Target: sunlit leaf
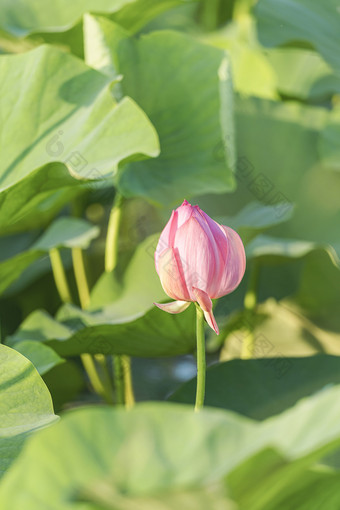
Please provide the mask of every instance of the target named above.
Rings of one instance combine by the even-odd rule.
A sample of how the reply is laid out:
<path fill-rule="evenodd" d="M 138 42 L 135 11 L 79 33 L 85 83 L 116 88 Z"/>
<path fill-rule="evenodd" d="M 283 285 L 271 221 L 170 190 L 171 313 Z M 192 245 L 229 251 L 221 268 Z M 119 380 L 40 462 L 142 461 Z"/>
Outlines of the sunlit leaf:
<path fill-rule="evenodd" d="M 64 360 L 52 349 L 42 343 L 37 342 L 28 340 L 23 340 L 25 341 L 20 341 L 15 344 L 15 350 L 19 352 L 28 359 L 29 359 L 41 376 L 49 371 L 56 366 L 64 362 Z"/>
<path fill-rule="evenodd" d="M 160 204 L 172 204 L 196 194 L 210 192 L 219 193 L 232 190 L 234 186 L 232 166 L 234 160 L 233 115 L 230 65 L 225 51 L 199 43 L 193 39 L 175 32 L 165 31 L 148 34 L 137 40 L 126 36 L 117 26 L 99 18 L 87 19 L 88 31 L 88 46 L 92 45 L 89 56 L 91 64 L 103 69 L 124 76 L 115 93 L 131 96 L 146 113 L 155 127 L 160 138 L 161 154 L 154 162 L 130 163 L 119 176 L 118 184 L 124 195 L 131 196 L 139 195 Z M 189 83 L 194 84 L 195 95 L 190 87 Z M 150 82 L 150 76 L 158 77 Z M 92 44 L 93 33 L 96 42 Z"/>
<path fill-rule="evenodd" d="M 49 217 L 48 210 L 58 208 L 70 198 L 70 186 L 84 186 L 88 180 L 111 179 L 120 161 L 139 154 L 154 156 L 158 155 L 158 142 L 155 130 L 145 115 L 131 99 L 125 97 L 118 105 L 114 101 L 109 89 L 109 78 L 87 67 L 78 59 L 48 46 L 44 46 L 27 53 L 15 56 L 3 56 L 0 60 L 0 72 L 7 77 L 3 84 L 0 100 L 1 110 L 7 121 L 0 127 L 3 146 L 0 167 L 0 190 L 1 232 L 12 232 L 19 229 L 21 221 L 25 227 L 36 224 L 34 220 L 41 215 Z M 35 80 L 29 80 L 25 77 L 33 70 L 35 74 Z M 22 126 L 19 138 L 17 135 L 18 125 Z"/>
<path fill-rule="evenodd" d="M 0 462 L 0 477 L 18 455 L 27 436 L 34 431 L 50 424 L 58 419 L 53 412 L 52 400 L 46 386 L 31 362 L 13 349 L 0 344 L 0 361 L 2 369 L 0 375 L 0 449 L 1 453 Z"/>

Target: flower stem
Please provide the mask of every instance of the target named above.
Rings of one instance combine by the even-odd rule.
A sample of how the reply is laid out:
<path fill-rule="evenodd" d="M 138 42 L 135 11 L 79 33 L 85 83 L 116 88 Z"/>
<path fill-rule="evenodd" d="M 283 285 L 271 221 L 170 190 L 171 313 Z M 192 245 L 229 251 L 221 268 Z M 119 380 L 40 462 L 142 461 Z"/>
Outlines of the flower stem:
<path fill-rule="evenodd" d="M 112 272 L 116 268 L 118 257 L 118 246 L 119 232 L 122 214 L 123 196 L 116 192 L 115 200 L 110 214 L 106 239 L 105 256 L 105 272 Z M 135 400 L 134 398 L 131 368 L 131 359 L 127 356 L 117 356 L 114 357 L 114 382 L 117 395 L 117 403 L 126 405 L 126 408 L 131 408 L 134 404 Z"/>
<path fill-rule="evenodd" d="M 65 272 L 59 250 L 55 248 L 52 248 L 49 253 L 54 279 L 60 298 L 63 303 L 71 303 L 72 300 Z M 85 353 L 80 356 L 84 367 L 90 381 L 91 385 L 96 393 L 102 396 L 108 403 L 112 403 L 112 398 L 107 386 L 102 381 L 98 372 L 95 359 L 92 355 Z M 85 283 L 83 280 L 81 289 L 83 293 L 84 284 L 88 289 L 85 271 L 84 267 L 82 267 L 82 278 L 85 278 Z M 85 295 L 80 293 L 82 292 L 78 286 L 80 301 L 84 299 Z M 78 281 L 76 276 L 77 284 L 78 285 Z"/>
<path fill-rule="evenodd" d="M 117 355 L 113 357 L 114 367 L 114 379 L 116 395 L 116 403 L 119 405 L 124 405 L 125 401 L 124 375 L 124 372 L 122 362 L 122 356 Z"/>
<path fill-rule="evenodd" d="M 257 289 L 259 274 L 259 266 L 258 262 L 254 261 L 250 274 L 248 288 L 245 295 L 244 302 L 244 306 L 246 314 L 248 333 L 243 340 L 241 355 L 241 359 L 250 359 L 253 357 L 255 345 L 254 328 L 254 317 L 255 311 L 257 304 Z"/>
<path fill-rule="evenodd" d="M 197 384 L 196 393 L 195 412 L 199 411 L 204 405 L 205 391 L 206 365 L 205 345 L 204 322 L 204 315 L 202 310 L 199 305 L 196 305 L 196 327 L 197 349 Z"/>
<path fill-rule="evenodd" d="M 131 358 L 125 355 L 121 355 L 121 359 L 123 370 L 124 386 L 124 390 L 125 404 L 127 409 L 131 409 L 134 406 L 135 402 L 133 387 L 132 381 L 131 362 Z"/>
<path fill-rule="evenodd" d="M 105 272 L 112 272 L 115 268 L 117 264 L 118 246 L 118 241 L 120 224 L 121 220 L 123 197 L 117 192 L 113 206 L 110 215 L 109 220 L 106 240 L 105 255 Z"/>
<path fill-rule="evenodd" d="M 105 356 L 101 354 L 92 355 L 87 353 L 81 354 L 81 359 L 84 367 L 88 375 L 91 384 L 95 392 L 99 395 L 109 404 L 113 404 L 112 389 L 108 371 L 107 369 Z M 102 370 L 103 374 L 101 376 L 97 367 L 97 362 Z"/>
<path fill-rule="evenodd" d="M 108 404 L 113 404 L 112 386 L 105 356 L 101 354 L 92 355 L 87 353 L 81 355 L 82 363 L 87 373 L 92 386 L 96 393 L 100 395 Z M 72 254 L 73 266 L 79 299 L 82 309 L 86 309 L 90 301 L 90 293 L 86 273 L 83 254 L 82 250 L 79 248 L 72 248 Z"/>
<path fill-rule="evenodd" d="M 72 248 L 72 258 L 75 278 L 79 295 L 79 299 L 82 309 L 86 309 L 88 307 L 90 300 L 90 293 L 88 284 L 86 274 L 83 255 L 81 248 Z"/>
<path fill-rule="evenodd" d="M 53 274 L 58 293 L 62 302 L 65 303 L 71 303 L 72 301 L 70 290 L 67 281 L 66 275 L 59 250 L 57 248 L 53 248 L 49 251 L 49 255 Z"/>

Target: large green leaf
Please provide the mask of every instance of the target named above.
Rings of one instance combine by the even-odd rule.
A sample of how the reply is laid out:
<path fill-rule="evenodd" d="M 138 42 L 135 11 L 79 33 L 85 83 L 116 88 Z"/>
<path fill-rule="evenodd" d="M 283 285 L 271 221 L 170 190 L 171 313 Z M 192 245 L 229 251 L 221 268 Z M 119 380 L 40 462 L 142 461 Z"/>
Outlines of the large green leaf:
<path fill-rule="evenodd" d="M 35 32 L 43 33 L 62 32 L 70 28 L 80 20 L 83 14 L 89 11 L 100 12 L 110 14 L 121 24 L 132 31 L 136 31 L 151 19 L 163 11 L 180 4 L 190 3 L 195 0 L 75 0 L 71 3 L 64 0 L 57 0 L 52 4 L 48 4 L 42 0 L 30 0 L 26 1 L 20 0 L 15 5 L 7 0 L 2 0 L 0 5 L 2 13 L 0 27 L 13 35 L 22 37 Z"/>
<path fill-rule="evenodd" d="M 255 14 L 258 20 L 260 41 L 264 44 L 269 46 L 281 44 L 293 41 L 306 41 L 310 43 L 319 51 L 326 61 L 330 63 L 335 70 L 339 73 L 340 69 L 340 59 L 338 49 L 340 42 L 340 36 L 338 28 L 339 10 L 338 0 L 326 0 L 322 2 L 315 0 L 260 0 L 255 8 Z"/>
<path fill-rule="evenodd" d="M 109 89 L 109 78 L 87 67 L 78 59 L 48 46 L 44 46 L 25 54 L 14 56 L 3 56 L 0 60 L 0 72 L 7 77 L 2 85 L 0 101 L 3 114 L 7 121 L 0 127 L 3 146 L 0 169 L 1 232 L 14 231 L 21 220 L 27 228 L 27 213 L 32 221 L 34 217 L 40 218 L 41 212 L 60 205 L 70 198 L 69 188 L 70 184 L 84 186 L 88 179 L 93 180 L 110 178 L 116 170 L 120 161 L 138 154 L 153 156 L 158 155 L 158 141 L 154 128 L 139 107 L 128 97 L 116 105 Z M 16 136 L 18 125 L 27 127 L 21 131 L 20 137 Z M 34 68 L 34 80 L 27 79 Z M 66 168 L 72 178 L 65 178 Z M 50 165 L 54 162 L 62 162 L 63 165 Z M 38 208 L 34 216 L 33 209 Z"/>
<path fill-rule="evenodd" d="M 85 36 L 89 42 L 97 35 L 91 49 L 90 64 L 108 71 L 110 64 L 116 72 L 124 75 L 118 92 L 132 97 L 144 110 L 156 128 L 160 138 L 161 154 L 154 162 L 130 163 L 119 176 L 118 184 L 125 196 L 140 195 L 160 204 L 173 204 L 195 194 L 210 192 L 219 193 L 233 189 L 234 181 L 231 168 L 234 160 L 231 75 L 226 53 L 222 50 L 201 44 L 193 39 L 175 32 L 163 31 L 143 36 L 138 40 L 126 37 L 117 26 L 99 18 L 87 19 L 88 32 Z M 221 155 L 217 158 L 215 152 L 219 147 Z M 158 78 L 150 81 L 150 75 Z"/>
<path fill-rule="evenodd" d="M 170 315 L 154 307 L 148 311 L 140 312 L 136 317 L 125 314 L 121 318 L 113 306 L 108 306 L 95 313 L 85 312 L 71 305 L 62 307 L 59 313 L 59 320 L 64 322 L 64 324 L 55 320 L 44 312 L 39 310 L 32 313 L 22 324 L 17 332 L 6 340 L 9 344 L 15 346 L 17 342 L 27 340 L 41 341 L 52 347 L 60 356 L 71 356 L 83 353 L 124 354 L 145 357 L 170 356 L 191 353 L 195 348 L 195 333 L 194 329 L 195 317 L 195 311 L 193 306 L 181 314 L 177 315 Z"/>
<path fill-rule="evenodd" d="M 17 36 L 24 36 L 33 32 L 43 32 L 60 31 L 68 29 L 80 19 L 82 14 L 92 9 L 98 12 L 112 12 L 117 11 L 127 4 L 133 2 L 133 0 L 76 0 L 70 3 L 65 0 L 58 0 L 52 4 L 48 4 L 42 0 L 20 1 L 14 4 L 6 0 L 2 0 L 1 5 L 2 14 L 1 21 L 1 28 Z"/>
<path fill-rule="evenodd" d="M 26 177 L 9 187 L 0 192 L 0 214 L 1 224 L 0 228 L 1 234 L 11 233 L 45 226 L 50 221 L 66 202 L 71 200 L 84 189 L 94 189 L 98 186 L 98 182 L 86 179 L 82 180 L 78 180 L 74 179 L 65 165 L 61 163 L 50 163 L 34 170 Z"/>
<path fill-rule="evenodd" d="M 145 508 L 158 509 L 163 501 L 162 508 L 171 510 L 177 493 L 178 503 L 184 497 L 181 508 L 203 508 L 196 495 L 197 507 L 187 506 L 185 502 L 185 491 L 190 504 L 190 494 L 195 498 L 195 491 L 201 492 L 202 501 L 209 502 L 205 489 L 212 493 L 209 508 L 216 510 L 222 507 L 214 503 L 214 493 L 218 492 L 218 482 L 225 471 L 234 465 L 244 452 L 235 446 L 242 443 L 244 448 L 253 448 L 249 440 L 245 446 L 246 435 L 251 429 L 251 423 L 244 418 L 218 411 L 204 411 L 198 415 L 190 408 L 165 404 L 148 404 L 137 407 L 128 413 L 107 408 L 91 408 L 75 411 L 64 416 L 60 423 L 31 442 L 24 455 L 5 479 L 0 489 L 0 502 L 2 506 L 16 510 L 25 502 L 25 510 L 41 510 L 47 505 L 52 509 L 64 510 L 78 507 L 75 500 L 85 493 L 93 500 L 96 492 L 104 498 L 106 494 L 111 497 L 110 502 L 116 508 L 122 510 Z M 21 490 L 13 491 L 18 479 L 21 479 Z M 81 508 L 94 509 L 92 505 L 87 504 Z"/>
<path fill-rule="evenodd" d="M 84 220 L 76 218 L 61 218 L 53 222 L 37 241 L 30 246 L 30 248 L 23 251 L 12 257 L 0 262 L 0 293 L 4 292 L 23 272 L 27 267 L 47 253 L 53 248 L 71 248 L 76 247 L 83 248 L 87 248 L 92 240 L 99 235 L 99 229 L 88 222 Z"/>
<path fill-rule="evenodd" d="M 263 354 L 258 348 L 256 359 L 246 360 L 236 359 L 213 365 L 207 370 L 206 393 L 205 404 L 208 406 L 228 409 L 257 420 L 264 420 L 291 407 L 300 399 L 311 395 L 328 385 L 340 384 L 340 357 L 322 354 L 315 356 L 301 358 L 283 357 L 276 357 L 279 353 L 272 349 L 268 340 L 263 335 L 262 342 Z M 195 402 L 196 377 L 180 387 L 171 397 L 171 401 L 189 404 Z M 267 348 L 269 358 L 263 359 L 260 356 L 265 354 Z"/>
<path fill-rule="evenodd" d="M 193 412 L 193 408 L 171 404 L 140 404 L 129 412 L 102 407 L 76 410 L 64 416 L 60 423 L 32 438 L 21 456 L 0 485 L 0 502 L 4 507 L 18 510 L 24 506 L 27 510 L 45 508 L 67 510 L 79 507 L 79 500 L 88 501 L 81 506 L 89 510 L 103 508 L 116 508 L 122 510 L 131 510 L 149 508 L 173 508 L 174 501 L 183 501 L 183 496 L 194 500 L 198 508 L 202 508 L 196 498 L 201 490 L 202 501 L 206 500 L 209 508 L 218 509 L 214 495 L 221 504 L 221 484 L 226 482 L 232 496 L 241 503 L 241 509 L 272 510 L 288 506 L 263 506 L 284 499 L 287 491 L 290 495 L 300 491 L 310 478 L 317 461 L 326 454 L 340 447 L 339 393 L 340 385 L 299 401 L 296 406 L 259 424 L 229 411 L 206 409 L 197 414 Z M 254 506 L 244 506 L 247 500 L 254 501 Z M 211 499 L 205 499 L 207 490 Z M 312 498 L 310 508 L 314 508 Z"/>
<path fill-rule="evenodd" d="M 170 301 L 163 290 L 154 266 L 154 253 L 158 235 L 148 237 L 138 248 L 124 275 L 121 283 L 117 282 L 112 275 L 103 275 L 92 292 L 91 310 L 85 311 L 71 305 L 66 305 L 58 312 L 58 322 L 43 311 L 35 311 L 23 322 L 20 328 L 9 341 L 14 342 L 26 340 L 33 340 L 47 342 L 61 355 L 70 356 L 85 352 L 111 354 L 128 354 L 132 356 L 168 356 L 193 352 L 195 345 L 195 311 L 193 306 L 179 315 L 171 315 L 153 306 L 153 302 Z"/>
<path fill-rule="evenodd" d="M 30 361 L 20 354 L 12 349 L 0 344 L 0 362 L 1 366 L 0 381 L 0 449 L 1 453 L 0 462 L 0 477 L 6 471 L 13 460 L 17 457 L 28 434 L 35 430 L 53 423 L 57 418 L 53 412 L 52 400 L 46 386 Z"/>

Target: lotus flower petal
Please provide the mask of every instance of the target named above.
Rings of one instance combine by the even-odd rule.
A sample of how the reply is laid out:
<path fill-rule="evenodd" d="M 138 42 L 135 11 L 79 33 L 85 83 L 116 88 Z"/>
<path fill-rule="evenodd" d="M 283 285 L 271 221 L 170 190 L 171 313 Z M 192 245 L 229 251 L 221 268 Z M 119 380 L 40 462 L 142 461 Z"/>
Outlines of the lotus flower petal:
<path fill-rule="evenodd" d="M 181 301 L 177 300 L 179 301 L 174 301 L 167 303 L 155 303 L 153 304 L 162 310 L 172 314 L 176 314 L 180 313 L 184 311 L 190 306 L 191 302 L 189 301 Z"/>

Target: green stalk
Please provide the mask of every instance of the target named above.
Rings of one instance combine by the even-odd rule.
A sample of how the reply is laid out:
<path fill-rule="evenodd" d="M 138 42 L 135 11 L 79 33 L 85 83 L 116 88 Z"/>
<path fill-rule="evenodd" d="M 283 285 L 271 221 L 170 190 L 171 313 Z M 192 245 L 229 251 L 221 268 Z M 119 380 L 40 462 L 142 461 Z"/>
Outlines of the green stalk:
<path fill-rule="evenodd" d="M 82 309 L 86 309 L 88 307 L 90 300 L 90 293 L 86 275 L 84 260 L 82 250 L 81 248 L 72 248 L 72 257 L 74 273 L 78 291 L 79 299 Z"/>
<path fill-rule="evenodd" d="M 119 233 L 122 211 L 123 197 L 117 192 L 116 196 L 110 215 L 109 220 L 106 240 L 105 257 L 105 272 L 112 272 L 115 268 L 117 264 L 118 252 L 118 241 Z"/>
<path fill-rule="evenodd" d="M 112 386 L 106 360 L 105 356 L 101 354 L 91 355 L 86 353 L 81 355 L 82 362 L 91 382 L 91 384 L 96 393 L 102 396 L 107 403 L 111 404 L 113 403 Z M 86 309 L 88 307 L 90 300 L 90 293 L 86 273 L 83 254 L 82 250 L 79 248 L 72 248 L 72 254 L 73 266 L 79 299 L 82 309 Z"/>
<path fill-rule="evenodd" d="M 254 261 L 253 266 L 251 271 L 247 290 L 245 295 L 244 302 L 244 307 L 246 312 L 245 316 L 247 320 L 248 328 L 248 333 L 243 340 L 241 355 L 241 359 L 250 359 L 253 357 L 255 345 L 254 328 L 254 316 L 257 304 L 257 289 L 259 274 L 259 267 L 258 262 Z"/>
<path fill-rule="evenodd" d="M 117 192 L 113 206 L 110 214 L 106 239 L 105 256 L 105 272 L 112 272 L 116 268 L 118 257 L 118 243 L 120 226 L 122 214 L 123 197 Z M 127 408 L 131 408 L 134 404 L 135 401 L 133 391 L 131 368 L 131 362 L 128 356 L 122 356 L 116 355 L 114 358 L 114 381 L 117 394 L 117 402 L 120 404 L 125 404 Z"/>
<path fill-rule="evenodd" d="M 131 360 L 129 356 L 121 355 L 121 361 L 123 370 L 124 388 L 125 404 L 127 409 L 131 409 L 134 406 L 135 402 L 133 387 L 132 382 L 131 364 Z"/>
<path fill-rule="evenodd" d="M 102 357 L 104 358 L 104 362 L 106 362 L 105 357 L 102 355 L 98 354 L 94 356 L 87 353 L 85 353 L 80 356 L 84 367 L 87 374 L 89 378 L 91 385 L 96 393 L 102 397 L 108 404 L 112 404 L 113 402 L 111 387 L 109 380 L 100 377 L 96 362 L 100 363 L 102 368 L 104 368 L 102 362 Z"/>
<path fill-rule="evenodd" d="M 199 411 L 204 405 L 205 391 L 206 365 L 205 343 L 204 324 L 204 315 L 202 310 L 199 305 L 196 305 L 196 327 L 197 349 L 197 384 L 196 393 L 195 412 Z"/>
<path fill-rule="evenodd" d="M 52 248 L 49 252 L 50 259 L 54 278 L 58 293 L 62 302 L 65 303 L 71 303 L 72 301 L 71 295 L 62 261 L 59 250 L 56 248 Z"/>
<path fill-rule="evenodd" d="M 57 290 L 59 294 L 60 298 L 63 303 L 68 303 L 72 302 L 71 294 L 59 250 L 55 248 L 52 248 L 49 253 L 53 274 Z M 81 357 L 82 362 L 91 384 L 95 392 L 102 396 L 108 402 L 112 402 L 112 398 L 109 394 L 107 389 L 102 382 L 97 370 L 96 363 L 94 357 L 89 354 L 82 354 Z M 81 295 L 80 300 L 84 300 L 84 294 L 81 294 L 78 286 L 78 291 Z M 84 267 L 83 270 L 83 276 L 87 285 L 86 277 Z M 82 285 L 82 292 L 84 292 L 83 287 Z"/>
<path fill-rule="evenodd" d="M 115 356 L 113 357 L 114 367 L 114 379 L 116 394 L 116 403 L 119 405 L 124 405 L 125 402 L 124 373 L 122 362 L 122 356 Z"/>

